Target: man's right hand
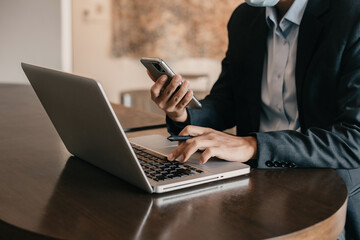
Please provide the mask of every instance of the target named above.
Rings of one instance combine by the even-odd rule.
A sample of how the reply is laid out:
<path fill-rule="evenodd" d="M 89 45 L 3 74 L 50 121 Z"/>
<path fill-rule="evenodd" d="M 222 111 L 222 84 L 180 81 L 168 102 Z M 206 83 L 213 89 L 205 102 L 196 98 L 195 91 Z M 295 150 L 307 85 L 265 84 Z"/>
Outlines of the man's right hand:
<path fill-rule="evenodd" d="M 184 81 L 180 88 L 176 91 L 182 80 L 182 77 L 179 75 L 174 76 L 173 78 L 167 86 L 165 86 L 168 79 L 167 75 L 163 75 L 156 80 L 148 71 L 148 74 L 155 83 L 151 88 L 151 98 L 157 105 L 160 109 L 164 110 L 168 117 L 174 121 L 179 122 L 186 122 L 188 117 L 186 109 L 187 104 L 190 102 L 193 96 L 193 92 L 189 88 L 189 81 L 185 80 Z"/>

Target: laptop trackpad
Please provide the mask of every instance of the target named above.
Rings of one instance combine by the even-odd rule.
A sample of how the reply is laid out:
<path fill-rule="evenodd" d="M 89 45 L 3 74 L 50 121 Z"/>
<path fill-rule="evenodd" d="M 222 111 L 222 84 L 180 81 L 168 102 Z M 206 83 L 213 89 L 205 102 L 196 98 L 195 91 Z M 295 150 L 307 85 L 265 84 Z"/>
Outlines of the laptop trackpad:
<path fill-rule="evenodd" d="M 178 145 L 177 142 L 172 142 L 170 141 L 165 137 L 161 135 L 149 135 L 147 136 L 142 136 L 128 139 L 131 141 L 129 142 L 131 142 L 160 153 L 165 155 L 169 155 Z"/>

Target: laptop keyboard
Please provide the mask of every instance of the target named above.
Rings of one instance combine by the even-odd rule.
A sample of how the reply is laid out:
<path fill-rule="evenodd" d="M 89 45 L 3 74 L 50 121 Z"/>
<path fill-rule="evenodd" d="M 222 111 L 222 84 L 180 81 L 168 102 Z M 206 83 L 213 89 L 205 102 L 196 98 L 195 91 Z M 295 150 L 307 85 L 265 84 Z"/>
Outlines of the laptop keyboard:
<path fill-rule="evenodd" d="M 146 176 L 154 180 L 155 181 L 159 182 L 167 180 L 175 179 L 184 177 L 203 173 L 203 171 L 187 164 L 182 163 L 177 161 L 169 162 L 166 157 L 152 153 L 147 149 L 141 147 L 134 144 L 131 144 L 138 159 L 142 168 L 144 171 Z"/>

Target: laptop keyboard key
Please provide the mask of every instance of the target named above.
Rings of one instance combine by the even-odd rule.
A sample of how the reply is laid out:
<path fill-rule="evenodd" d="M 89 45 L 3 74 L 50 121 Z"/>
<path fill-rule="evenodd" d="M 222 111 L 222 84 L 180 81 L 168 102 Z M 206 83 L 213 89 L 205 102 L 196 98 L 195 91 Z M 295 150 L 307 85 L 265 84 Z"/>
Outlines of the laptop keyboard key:
<path fill-rule="evenodd" d="M 151 154 L 148 150 L 138 146 L 134 144 L 132 144 L 135 153 L 144 171 L 146 176 L 154 180 L 155 181 L 160 182 L 165 180 L 176 179 L 180 177 L 184 177 L 193 175 L 203 173 L 203 171 L 186 164 L 179 162 L 175 161 L 173 162 L 169 162 L 166 157 L 162 156 L 158 156 L 155 154 Z"/>

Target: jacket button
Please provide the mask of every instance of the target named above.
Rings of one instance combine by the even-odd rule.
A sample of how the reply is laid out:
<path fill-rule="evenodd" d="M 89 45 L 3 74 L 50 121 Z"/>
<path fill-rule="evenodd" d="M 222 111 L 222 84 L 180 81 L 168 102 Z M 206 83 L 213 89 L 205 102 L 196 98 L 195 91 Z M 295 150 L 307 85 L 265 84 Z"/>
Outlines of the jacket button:
<path fill-rule="evenodd" d="M 276 161 L 274 163 L 274 167 L 280 167 L 281 166 L 280 162 Z"/>
<path fill-rule="evenodd" d="M 288 165 L 284 162 L 281 162 L 281 166 L 282 168 L 286 168 L 287 166 Z"/>
<path fill-rule="evenodd" d="M 265 164 L 267 167 L 273 167 L 274 165 L 272 161 L 266 161 Z"/>

